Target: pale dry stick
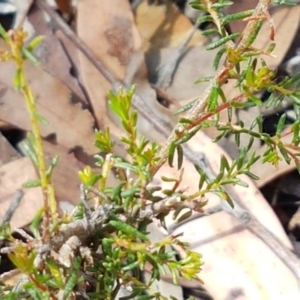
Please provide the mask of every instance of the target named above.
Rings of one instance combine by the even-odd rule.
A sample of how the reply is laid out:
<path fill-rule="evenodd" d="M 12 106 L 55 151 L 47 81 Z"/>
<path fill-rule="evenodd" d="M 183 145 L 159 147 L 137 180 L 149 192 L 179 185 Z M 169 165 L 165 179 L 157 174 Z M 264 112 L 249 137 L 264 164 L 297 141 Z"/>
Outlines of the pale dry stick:
<path fill-rule="evenodd" d="M 242 203 L 240 199 L 229 192 L 236 209 L 232 210 L 224 208 L 228 212 L 248 226 L 249 229 L 253 231 L 255 235 L 261 238 L 285 263 L 295 275 L 300 284 L 300 262 L 297 256 L 279 242 L 270 231 L 258 222 L 247 209 L 242 209 Z M 182 125 L 178 124 L 173 130 L 172 122 L 168 120 L 162 120 L 151 112 L 153 111 L 146 104 L 140 96 L 135 96 L 133 104 L 134 108 L 145 118 L 159 131 L 167 137 L 168 139 L 160 154 L 161 159 L 157 165 L 156 171 L 164 164 L 168 155 L 168 150 L 171 142 L 177 139 L 176 131 L 182 131 Z M 56 24 L 62 31 L 95 66 L 99 71 L 115 88 L 123 83 L 116 80 L 114 75 L 106 68 L 64 22 L 52 9 L 44 0 L 35 0 L 38 5 L 49 14 Z M 266 13 L 271 0 L 260 0 L 254 11 L 252 18 L 247 24 L 243 32 L 240 40 L 234 50 L 242 52 L 247 48 L 247 44 L 258 22 Z M 194 122 L 200 119 L 204 112 L 212 90 L 221 75 L 223 75 L 227 68 L 222 65 L 218 70 L 203 94 L 196 102 L 189 112 L 187 112 L 184 117 Z M 185 147 L 185 156 L 191 162 L 195 164 L 199 164 L 199 154 L 192 151 L 189 147 Z M 200 165 L 206 172 L 210 172 L 211 168 L 202 164 L 200 159 Z M 59 244 L 67 239 L 62 238 Z M 252 223 L 248 220 L 254 220 Z M 241 210 L 237 210 L 240 206 Z"/>
<path fill-rule="evenodd" d="M 21 270 L 19 269 L 13 269 L 7 272 L 3 272 L 5 273 L 0 274 L 0 281 L 4 282 L 10 279 L 15 276 L 22 274 Z"/>
<path fill-rule="evenodd" d="M 171 85 L 173 77 L 179 62 L 183 55 L 186 50 L 187 46 L 198 29 L 199 24 L 196 22 L 191 30 L 191 31 L 182 43 L 175 51 L 167 61 L 159 68 L 158 73 L 157 80 L 155 84 L 157 86 L 163 89 L 165 89 Z"/>
<path fill-rule="evenodd" d="M 15 227 L 14 232 L 18 233 L 21 236 L 27 241 L 32 241 L 35 239 L 30 235 L 26 232 L 26 231 L 21 228 L 16 228 Z"/>
<path fill-rule="evenodd" d="M 21 190 L 17 190 L 14 194 L 10 205 L 4 216 L 2 220 L 2 224 L 10 221 L 13 215 L 19 206 L 22 199 L 24 195 L 24 192 Z M 22 272 L 18 269 L 13 269 L 0 275 L 0 281 L 4 281 L 3 282 L 13 277 L 14 276 L 18 275 Z M 0 251 L 5 248 L 7 248 L 8 247 L 3 247 L 3 241 L 0 241 Z M 13 230 L 20 233 L 19 229 L 18 229 Z M 23 235 L 23 232 L 21 232 L 21 235 Z"/>
<path fill-rule="evenodd" d="M 17 190 L 14 194 L 11 202 L 9 207 L 4 216 L 2 220 L 3 223 L 10 222 L 11 219 L 13 215 L 19 206 L 22 199 L 24 195 L 24 192 L 21 190 Z"/>
<path fill-rule="evenodd" d="M 19 22 L 14 25 L 14 29 L 19 29 L 23 26 L 28 14 L 28 12 L 29 12 L 34 0 L 29 0 L 27 4 L 26 3 L 26 8 L 21 12 L 22 14 L 19 18 Z"/>

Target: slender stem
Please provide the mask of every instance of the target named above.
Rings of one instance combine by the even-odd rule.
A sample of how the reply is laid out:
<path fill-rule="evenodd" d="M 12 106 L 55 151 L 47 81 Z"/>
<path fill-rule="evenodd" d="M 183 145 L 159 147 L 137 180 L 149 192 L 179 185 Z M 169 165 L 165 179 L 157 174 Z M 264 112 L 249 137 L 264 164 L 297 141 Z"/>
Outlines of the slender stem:
<path fill-rule="evenodd" d="M 11 57 L 17 67 L 17 71 L 15 81 L 16 88 L 23 94 L 29 115 L 32 131 L 34 138 L 34 144 L 33 146 L 37 162 L 37 167 L 39 175 L 42 191 L 44 203 L 43 233 L 43 238 L 46 242 L 50 237 L 50 223 L 51 219 L 55 219 L 56 217 L 57 208 L 53 188 L 50 183 L 47 174 L 47 172 L 43 146 L 40 128 L 38 122 L 36 102 L 27 80 L 24 68 L 24 63 L 25 59 L 23 56 L 23 52 L 24 40 L 26 35 L 21 28 L 15 32 L 12 32 L 7 40 L 11 50 Z"/>
<path fill-rule="evenodd" d="M 46 165 L 44 156 L 44 152 L 41 135 L 40 129 L 36 117 L 36 110 L 37 112 L 35 100 L 32 94 L 32 92 L 28 85 L 23 69 L 23 65 L 18 65 L 19 68 L 25 81 L 24 82 L 24 86 L 21 91 L 23 93 L 26 103 L 30 118 L 32 130 L 35 140 L 35 150 L 37 158 L 38 164 L 38 169 L 39 175 L 41 182 L 42 191 L 44 200 L 44 206 L 45 218 L 43 218 L 43 228 L 44 232 L 43 235 L 47 240 L 48 233 L 50 222 L 50 214 L 48 192 L 48 180 L 46 174 Z"/>

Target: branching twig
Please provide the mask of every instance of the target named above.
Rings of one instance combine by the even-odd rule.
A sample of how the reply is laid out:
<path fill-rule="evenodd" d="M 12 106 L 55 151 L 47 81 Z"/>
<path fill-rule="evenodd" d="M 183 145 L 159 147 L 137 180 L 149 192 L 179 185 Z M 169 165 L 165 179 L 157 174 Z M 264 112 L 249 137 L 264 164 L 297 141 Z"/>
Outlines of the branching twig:
<path fill-rule="evenodd" d="M 83 243 L 91 237 L 100 229 L 101 229 L 108 216 L 112 209 L 112 205 L 104 204 L 98 208 L 98 209 L 91 213 L 91 216 L 88 220 L 86 217 L 82 219 L 76 220 L 72 222 L 61 227 L 60 229 L 50 241 L 51 247 L 55 250 L 60 249 L 63 244 L 70 238 L 74 236 L 78 237 L 81 242 Z"/>
<path fill-rule="evenodd" d="M 196 122 L 202 115 L 204 111 L 207 106 L 208 101 L 214 86 L 216 86 L 220 81 L 224 82 L 228 77 L 227 70 L 234 66 L 221 66 L 216 72 L 215 76 L 211 79 L 210 83 L 203 93 L 203 95 L 195 102 L 193 106 L 184 116 L 185 119 L 189 119 L 192 123 Z M 240 40 L 235 46 L 235 51 L 238 52 L 243 53 L 250 39 L 252 39 L 252 35 L 253 31 L 263 15 L 266 13 L 270 4 L 271 0 L 260 0 L 256 7 L 251 19 L 247 24 L 243 32 Z M 179 123 L 172 131 L 172 132 L 169 136 L 167 141 L 162 149 L 160 154 L 161 160 L 157 164 L 157 169 L 166 161 L 168 150 L 172 141 L 176 140 L 177 136 L 177 132 L 183 132 L 183 125 Z"/>

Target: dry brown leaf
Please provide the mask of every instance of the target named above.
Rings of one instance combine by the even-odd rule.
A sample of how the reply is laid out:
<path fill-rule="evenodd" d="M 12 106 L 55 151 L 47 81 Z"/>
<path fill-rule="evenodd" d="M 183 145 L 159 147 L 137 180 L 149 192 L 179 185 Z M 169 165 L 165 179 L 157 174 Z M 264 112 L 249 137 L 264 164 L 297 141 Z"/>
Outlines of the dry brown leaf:
<path fill-rule="evenodd" d="M 148 5 L 148 1 L 144 0 L 137 8 L 135 12 L 135 18 L 138 30 L 142 40 L 142 48 L 147 52 L 156 51 L 159 49 L 167 47 L 178 47 L 190 32 L 193 28 L 193 26 L 188 18 L 181 13 L 176 5 L 169 1 L 165 4 L 157 5 Z M 199 45 L 203 45 L 207 40 L 198 30 L 194 35 L 188 46 Z"/>
<path fill-rule="evenodd" d="M 171 85 L 166 90 L 166 92 L 179 101 L 183 105 L 193 100 L 201 95 L 207 86 L 207 83 L 203 83 L 195 85 L 195 81 L 200 78 L 214 74 L 213 64 L 213 60 L 216 54 L 216 51 L 206 51 L 203 46 L 198 46 L 187 49 L 179 63 Z M 165 48 L 155 52 L 150 52 L 146 54 L 146 60 L 148 68 L 150 81 L 154 82 L 158 70 L 177 49 Z"/>
<path fill-rule="evenodd" d="M 87 105 L 88 103 L 86 98 L 81 88 L 78 83 L 77 79 L 70 74 L 72 66 L 69 59 L 59 41 L 53 33 L 51 29 L 45 19 L 45 14 L 36 6 L 38 5 L 33 4 L 27 17 L 29 21 L 33 26 L 35 30 L 35 35 L 42 35 L 44 38 L 43 42 L 36 48 L 34 53 L 39 60 L 42 64 L 42 67 L 55 77 L 61 80 L 64 84 L 68 86 L 71 91 L 76 95 L 81 102 Z"/>
<path fill-rule="evenodd" d="M 10 162 L 11 161 L 15 160 L 20 158 L 20 155 L 12 146 L 2 134 L 0 131 L 0 166 Z"/>
<path fill-rule="evenodd" d="M 100 170 L 95 167 L 95 161 L 85 162 L 83 163 L 77 159 L 75 153 L 69 151 L 66 147 L 59 145 L 55 145 L 46 141 L 43 142 L 45 155 L 48 165 L 55 155 L 59 155 L 59 159 L 58 163 L 54 169 L 52 177 L 52 183 L 55 189 L 56 198 L 58 202 L 68 202 L 74 205 L 77 205 L 80 199 L 80 186 L 81 182 L 78 174 L 86 165 L 90 165 L 92 169 L 96 172 L 100 172 Z M 115 186 L 118 182 L 112 178 L 108 178 L 107 182 L 108 186 Z"/>
<path fill-rule="evenodd" d="M 44 151 L 47 163 L 49 164 L 51 160 L 55 155 L 59 155 L 59 159 L 58 163 L 54 169 L 52 179 L 52 183 L 54 187 L 57 201 L 67 201 L 75 205 L 77 205 L 80 199 L 80 186 L 81 182 L 77 173 L 83 169 L 84 165 L 77 160 L 74 156 L 74 154 L 69 152 L 68 149 L 60 145 L 54 145 L 48 142 L 44 141 Z"/>
<path fill-rule="evenodd" d="M 72 11 L 72 7 L 71 0 L 55 0 L 56 4 L 57 4 L 58 8 L 62 13 L 71 14 L 73 10 Z"/>
<path fill-rule="evenodd" d="M 79 146 L 89 154 L 94 154 L 98 150 L 93 146 L 94 140 L 93 124 L 94 122 L 92 116 L 87 110 L 82 110 L 80 103 L 74 104 L 71 103 L 71 97 L 69 89 L 58 80 L 29 62 L 26 62 L 25 66 L 26 74 L 30 85 L 36 98 L 38 112 L 50 123 L 47 125 L 41 125 L 42 136 L 56 135 L 56 139 L 57 143 L 68 148 Z M 0 104 L 1 102 L 0 119 L 17 127 L 26 130 L 31 130 L 28 113 L 27 113 L 23 96 L 12 88 L 13 77 L 15 73 L 15 65 L 11 62 L 1 63 L 0 75 L 1 91 Z M 5 47 L 2 42 L 0 45 L 1 50 Z"/>
<path fill-rule="evenodd" d="M 190 243 L 193 249 L 203 255 L 202 259 L 205 263 L 199 276 L 205 283 L 205 287 L 215 299 L 232 299 L 235 292 L 243 299 L 278 299 L 279 294 L 281 299 L 298 299 L 300 295 L 297 283 L 292 273 L 263 241 L 258 238 L 241 223 L 224 212 L 196 219 L 177 227 L 175 231 L 169 233 L 175 234 L 184 233 L 182 239 Z M 242 180 L 248 183 L 249 187 L 245 188 L 236 186 L 231 189 L 250 211 L 263 225 L 274 233 L 287 247 L 291 248 L 291 244 L 276 216 L 253 182 L 247 176 L 241 176 Z M 203 132 L 199 132 L 188 144 L 196 151 L 204 151 L 215 173 L 219 171 L 219 158 L 223 155 L 227 155 L 223 150 L 211 141 Z M 184 161 L 185 170 L 182 185 L 189 188 L 189 192 L 198 191 L 198 174 L 190 162 Z M 176 171 L 164 165 L 155 178 L 158 182 L 161 175 L 173 178 Z M 211 207 L 220 201 L 216 195 L 207 195 L 209 201 L 206 208 Z M 162 188 L 170 188 L 166 183 L 162 183 Z M 172 228 L 173 221 L 169 219 L 169 228 Z"/>
<path fill-rule="evenodd" d="M 61 30 L 56 30 L 55 35 L 62 45 L 62 46 L 66 53 L 72 65 L 73 70 L 77 77 L 77 80 L 84 91 L 86 96 L 86 93 L 84 85 L 83 87 L 80 71 L 80 66 L 78 49 L 76 47 L 66 36 Z M 87 100 L 88 104 L 89 106 L 89 100 L 88 102 Z M 88 98 L 87 95 L 86 98 Z"/>
<path fill-rule="evenodd" d="M 125 80 L 126 72 L 125 66 L 129 64 L 132 59 L 133 54 L 140 49 L 140 43 L 138 35 L 133 23 L 133 18 L 128 1 L 119 1 L 115 2 L 88 0 L 78 0 L 77 27 L 78 35 L 85 43 L 104 64 L 106 68 L 112 72 L 117 80 Z M 99 128 L 103 128 L 107 126 L 114 127 L 107 114 L 106 101 L 106 95 L 111 88 L 110 84 L 86 58 L 82 53 L 78 53 L 81 66 L 81 73 L 85 87 L 90 98 Z"/>
<path fill-rule="evenodd" d="M 184 232 L 183 240 L 189 243 L 194 251 L 201 253 L 205 262 L 202 272 L 198 275 L 205 283 L 205 287 L 214 299 L 299 299 L 300 295 L 298 285 L 293 273 L 290 270 L 262 240 L 258 238 L 249 230 L 235 219 L 224 212 L 220 212 L 205 218 L 197 219 L 183 225 L 176 229 L 173 234 L 177 234 Z"/>
<path fill-rule="evenodd" d="M 208 83 L 195 84 L 195 81 L 199 78 L 207 77 L 214 74 L 213 63 L 214 58 L 218 50 L 207 51 L 203 46 L 198 46 L 196 47 L 190 47 L 184 54 L 179 63 L 170 86 L 166 88 L 166 92 L 179 101 L 182 106 L 183 106 L 196 99 L 202 95 Z M 155 51 L 146 54 L 146 59 L 149 72 L 150 81 L 154 81 L 159 67 L 166 62 L 176 49 L 166 48 L 156 52 Z M 205 128 L 204 132 L 214 139 L 219 134 L 215 128 Z M 220 120 L 227 123 L 228 117 L 227 112 L 220 112 Z M 233 114 L 232 122 L 235 123 L 236 120 Z"/>
<path fill-rule="evenodd" d="M 38 179 L 34 168 L 32 163 L 30 159 L 26 157 L 27 158 L 21 158 L 6 164 L 0 167 L 0 219 L 2 219 L 5 213 L 9 207 L 12 200 L 13 196 L 17 189 L 22 189 L 22 185 L 27 182 Z M 30 223 L 37 212 L 43 205 L 43 199 L 42 192 L 40 188 L 29 188 L 27 189 L 23 189 L 24 195 L 18 208 L 15 212 L 13 216 L 10 224 L 12 229 L 16 227 L 21 227 L 26 225 Z"/>
<path fill-rule="evenodd" d="M 144 60 L 144 55 L 141 50 L 141 43 L 139 35 L 135 25 L 131 8 L 128 2 L 119 0 L 113 2 L 94 0 L 80 0 L 78 3 L 78 18 L 77 22 L 78 34 L 88 47 L 93 51 L 96 56 L 110 72 L 114 75 L 115 79 L 124 82 L 128 87 L 133 83 L 137 85 L 136 95 L 140 95 L 140 100 L 147 104 L 154 112 L 164 118 L 168 111 L 158 104 L 155 91 L 149 86 L 147 71 Z M 83 79 L 84 84 L 89 95 L 93 109 L 97 122 L 99 128 L 110 127 L 110 130 L 117 136 L 121 136 L 123 132 L 114 124 L 118 122 L 117 117 L 108 110 L 106 97 L 107 93 L 111 88 L 111 85 L 87 59 L 80 53 L 81 74 Z M 139 117 L 139 129 L 144 133 L 153 133 L 152 138 L 156 138 L 161 134 L 153 130 L 152 124 Z M 86 26 L 91 28 L 94 30 L 86 30 Z M 96 23 L 92 20 L 98 20 Z M 115 123 L 110 120 L 113 119 Z"/>

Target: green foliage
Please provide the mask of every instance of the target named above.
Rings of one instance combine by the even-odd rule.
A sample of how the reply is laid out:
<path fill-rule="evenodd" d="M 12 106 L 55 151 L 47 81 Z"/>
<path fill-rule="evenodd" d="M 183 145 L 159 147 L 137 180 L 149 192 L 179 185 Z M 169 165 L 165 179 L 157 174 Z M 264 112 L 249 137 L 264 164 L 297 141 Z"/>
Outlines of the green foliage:
<path fill-rule="evenodd" d="M 21 299 L 27 297 L 34 299 L 71 299 L 77 293 L 87 294 L 90 299 L 116 299 L 121 286 L 130 286 L 132 294 L 121 299 L 167 299 L 150 287 L 155 280 L 160 280 L 166 269 L 171 272 L 174 283 L 178 282 L 179 276 L 200 281 L 198 277 L 203 262 L 200 254 L 190 250 L 188 244 L 181 241 L 179 236 L 168 236 L 154 243 L 149 239 L 148 226 L 155 220 L 166 228 L 166 216 L 171 215 L 175 222 L 185 221 L 194 211 L 201 212 L 206 203 L 205 197 L 206 193 L 216 193 L 233 206 L 224 186 L 229 184 L 248 187 L 238 176 L 242 174 L 257 179 L 250 169 L 260 158 L 251 149 L 254 139 L 260 139 L 269 147 L 261 157 L 262 161 L 277 165 L 282 158 L 288 163 L 294 160 L 300 172 L 299 156 L 294 150 L 299 151 L 299 119 L 286 131 L 286 116 L 282 115 L 278 123 L 276 133 L 272 136 L 262 132 L 262 116 L 257 117 L 249 128 L 245 128 L 244 123 L 232 124 L 232 110 L 263 105 L 256 92 L 268 91 L 270 95 L 265 105 L 276 107 L 288 96 L 293 102 L 296 113 L 299 118 L 300 74 L 285 78 L 281 81 L 276 80 L 276 72 L 257 59 L 260 54 L 270 55 L 275 45 L 271 42 L 267 51 L 251 48 L 263 22 L 257 15 L 252 19 L 255 9 L 226 16 L 223 15 L 223 8 L 233 3 L 225 0 L 214 1 L 192 1 L 192 7 L 209 12 L 197 22 L 214 22 L 215 28 L 205 31 L 205 35 L 218 33 L 221 39 L 207 46 L 207 50 L 220 48 L 214 62 L 216 73 L 197 82 L 210 81 L 209 92 L 201 107 L 201 114 L 194 116 L 188 114 L 199 103 L 195 100 L 176 113 L 186 112 L 175 129 L 173 137 L 165 147 L 138 135 L 137 128 L 138 112 L 131 108 L 135 88 L 125 90 L 121 88 L 115 93 L 108 94 L 110 108 L 120 119 L 124 132 L 120 140 L 126 151 L 126 156 L 117 154 L 109 128 L 95 131 L 95 144 L 101 154 L 95 156 L 99 171 L 95 171 L 90 167 L 85 168 L 78 174 L 82 182 L 81 201 L 72 215 L 57 216 L 54 189 L 51 183 L 51 176 L 59 159 L 55 156 L 47 168 L 45 164 L 39 125 L 48 123 L 36 110 L 35 101 L 25 75 L 23 65 L 26 58 L 37 64 L 32 52 L 42 39 L 38 37 L 25 48 L 24 43 L 25 33 L 21 30 L 8 35 L 0 25 L 0 33 L 10 47 L 10 51 L 1 52 L 2 60 L 14 60 L 17 67 L 14 85 L 24 96 L 32 122 L 32 133 L 28 133 L 27 153 L 40 173 L 40 180 L 28 182 L 25 186 L 41 186 L 44 192 L 44 206 L 36 215 L 30 228 L 34 237 L 25 242 L 13 238 L 9 224 L 5 223 L 0 225 L 0 242 L 8 243 L 7 255 L 15 266 L 27 276 L 27 281 L 17 287 L 0 285 L 0 299 Z M 219 132 L 218 140 L 230 133 L 234 134 L 236 143 L 239 148 L 241 134 L 248 134 L 250 138 L 248 146 L 241 149 L 239 157 L 230 163 L 224 155 L 220 159 L 220 170 L 214 179 L 199 165 L 194 166 L 199 175 L 197 193 L 189 194 L 179 186 L 184 174 L 183 169 L 184 144 L 202 128 L 214 126 Z M 177 156 L 176 166 L 181 172 L 180 178 L 169 178 L 163 175 L 162 180 L 174 184 L 170 189 L 164 189 L 151 183 L 155 174 L 166 159 L 172 167 Z M 78 226 L 87 223 L 86 238 L 81 236 L 79 229 L 74 231 L 79 243 L 72 235 L 58 247 L 54 242 L 68 225 Z M 249 25 L 243 33 L 229 34 L 226 29 L 228 23 L 250 17 Z M 221 87 L 229 80 L 234 80 L 241 94 L 229 100 Z M 147 269 L 151 274 L 149 282 L 143 282 L 141 273 Z M 228 121 L 221 123 L 219 114 L 225 109 L 228 114 Z M 177 259 L 176 247 L 180 247 L 186 253 L 185 257 Z M 292 144 L 285 144 L 281 138 L 292 133 Z M 115 176 L 117 182 L 113 187 L 108 184 L 110 176 Z M 100 216 L 100 208 L 108 210 Z"/>
<path fill-rule="evenodd" d="M 149 184 L 153 177 L 153 167 L 158 160 L 157 154 L 160 148 L 155 142 L 151 142 L 144 137 L 138 139 L 136 130 L 137 120 L 137 113 L 130 110 L 134 89 L 127 91 L 120 89 L 118 94 L 109 93 L 109 104 L 113 110 L 120 118 L 126 134 L 120 139 L 126 148 L 129 159 L 120 156 L 113 152 L 113 147 L 108 130 L 97 131 L 95 145 L 107 156 L 97 156 L 97 164 L 102 170 L 101 174 L 93 174 L 90 168 L 86 168 L 80 174 L 87 190 L 91 192 L 98 206 L 106 203 L 113 204 L 118 214 L 114 215 L 107 225 L 110 230 L 110 236 L 102 239 L 103 259 L 97 263 L 102 282 L 99 296 L 103 297 L 103 293 L 116 294 L 116 289 L 112 281 L 106 282 L 110 278 L 122 278 L 123 282 L 135 282 L 136 286 L 133 289 L 132 295 L 137 295 L 148 289 L 155 279 L 159 279 L 164 272 L 163 266 L 167 267 L 172 273 L 175 282 L 179 275 L 189 278 L 197 279 L 196 275 L 201 266 L 200 255 L 189 250 L 186 259 L 175 261 L 176 252 L 166 250 L 169 245 L 179 245 L 185 250 L 188 246 L 175 238 L 169 237 L 157 243 L 151 243 L 148 238 L 146 228 L 154 218 L 160 219 L 164 226 L 165 206 L 157 207 L 155 212 L 148 209 L 156 203 L 166 202 L 177 194 L 180 199 L 188 198 L 179 191 L 160 191 L 163 195 L 158 197 L 155 193 L 161 188 L 157 187 L 153 188 Z M 133 273 L 135 278 L 139 278 L 139 274 L 146 264 L 151 264 L 152 276 L 149 283 L 145 285 L 133 278 Z M 119 182 L 113 187 L 106 187 L 107 178 L 113 169 Z M 177 217 L 179 211 L 184 208 L 182 201 L 178 210 L 178 201 L 173 204 L 177 211 L 173 214 Z M 177 180 L 172 178 L 176 186 L 178 186 Z M 169 211 L 173 210 L 171 201 Z M 89 188 L 96 187 L 96 191 Z"/>
<path fill-rule="evenodd" d="M 226 30 L 225 25 L 229 22 L 246 18 L 251 17 L 255 10 L 251 10 L 230 15 L 224 16 L 221 8 L 230 5 L 230 1 L 220 1 L 212 4 L 210 1 L 195 1 L 191 3 L 194 8 L 207 11 L 211 15 L 200 18 L 199 23 L 209 20 L 215 24 L 215 29 L 221 37 L 218 41 L 208 45 L 207 49 L 213 49 L 217 47 L 222 47 L 216 56 L 214 63 L 215 68 L 218 69 L 222 56 L 225 56 L 224 66 L 220 74 L 213 77 L 207 77 L 197 80 L 197 83 L 205 82 L 210 78 L 211 87 L 205 111 L 202 112 L 202 117 L 196 122 L 192 122 L 190 119 L 182 118 L 178 121 L 185 125 L 185 132 L 194 130 L 195 128 L 208 127 L 212 126 L 217 128 L 220 132 L 219 136 L 214 140 L 217 141 L 230 133 L 235 135 L 235 140 L 238 147 L 241 133 L 248 134 L 253 138 L 259 139 L 267 145 L 268 149 L 262 156 L 262 161 L 271 163 L 277 166 L 279 161 L 283 159 L 289 164 L 293 160 L 299 170 L 299 157 L 294 152 L 299 150 L 299 122 L 297 119 L 287 132 L 285 129 L 285 115 L 282 115 L 277 125 L 275 136 L 270 135 L 262 132 L 262 123 L 261 116 L 257 117 L 250 128 L 245 128 L 242 122 L 236 125 L 231 123 L 232 108 L 237 109 L 244 109 L 253 106 L 261 106 L 262 102 L 260 98 L 256 97 L 257 93 L 267 91 L 270 95 L 265 104 L 267 108 L 280 106 L 284 98 L 287 97 L 293 101 L 294 108 L 297 118 L 299 118 L 300 97 L 299 86 L 300 88 L 299 74 L 287 77 L 280 81 L 276 78 L 276 70 L 270 69 L 266 64 L 263 59 L 257 60 L 260 55 L 269 55 L 275 49 L 275 44 L 271 42 L 266 52 L 259 49 L 255 49 L 251 47 L 260 30 L 263 21 L 257 17 L 249 22 L 253 22 L 253 25 L 248 32 L 247 27 L 243 33 L 243 39 L 239 38 L 237 43 L 232 42 L 232 36 Z M 235 85 L 240 90 L 240 94 L 232 99 L 228 99 L 221 87 L 229 80 L 236 81 Z M 228 121 L 225 125 L 219 122 L 219 115 L 222 110 L 227 110 L 228 114 Z M 188 111 L 194 107 L 195 101 L 182 107 L 176 114 Z M 284 143 L 281 138 L 289 134 L 293 134 L 293 139 L 291 144 Z M 248 176 L 256 178 L 253 173 L 248 172 Z M 252 130 L 258 124 L 258 131 Z M 289 4 L 281 0 L 280 4 Z M 273 29 L 271 28 L 271 38 L 273 34 Z M 266 5 L 268 1 L 262 1 Z M 250 151 L 250 146 L 246 151 Z"/>

